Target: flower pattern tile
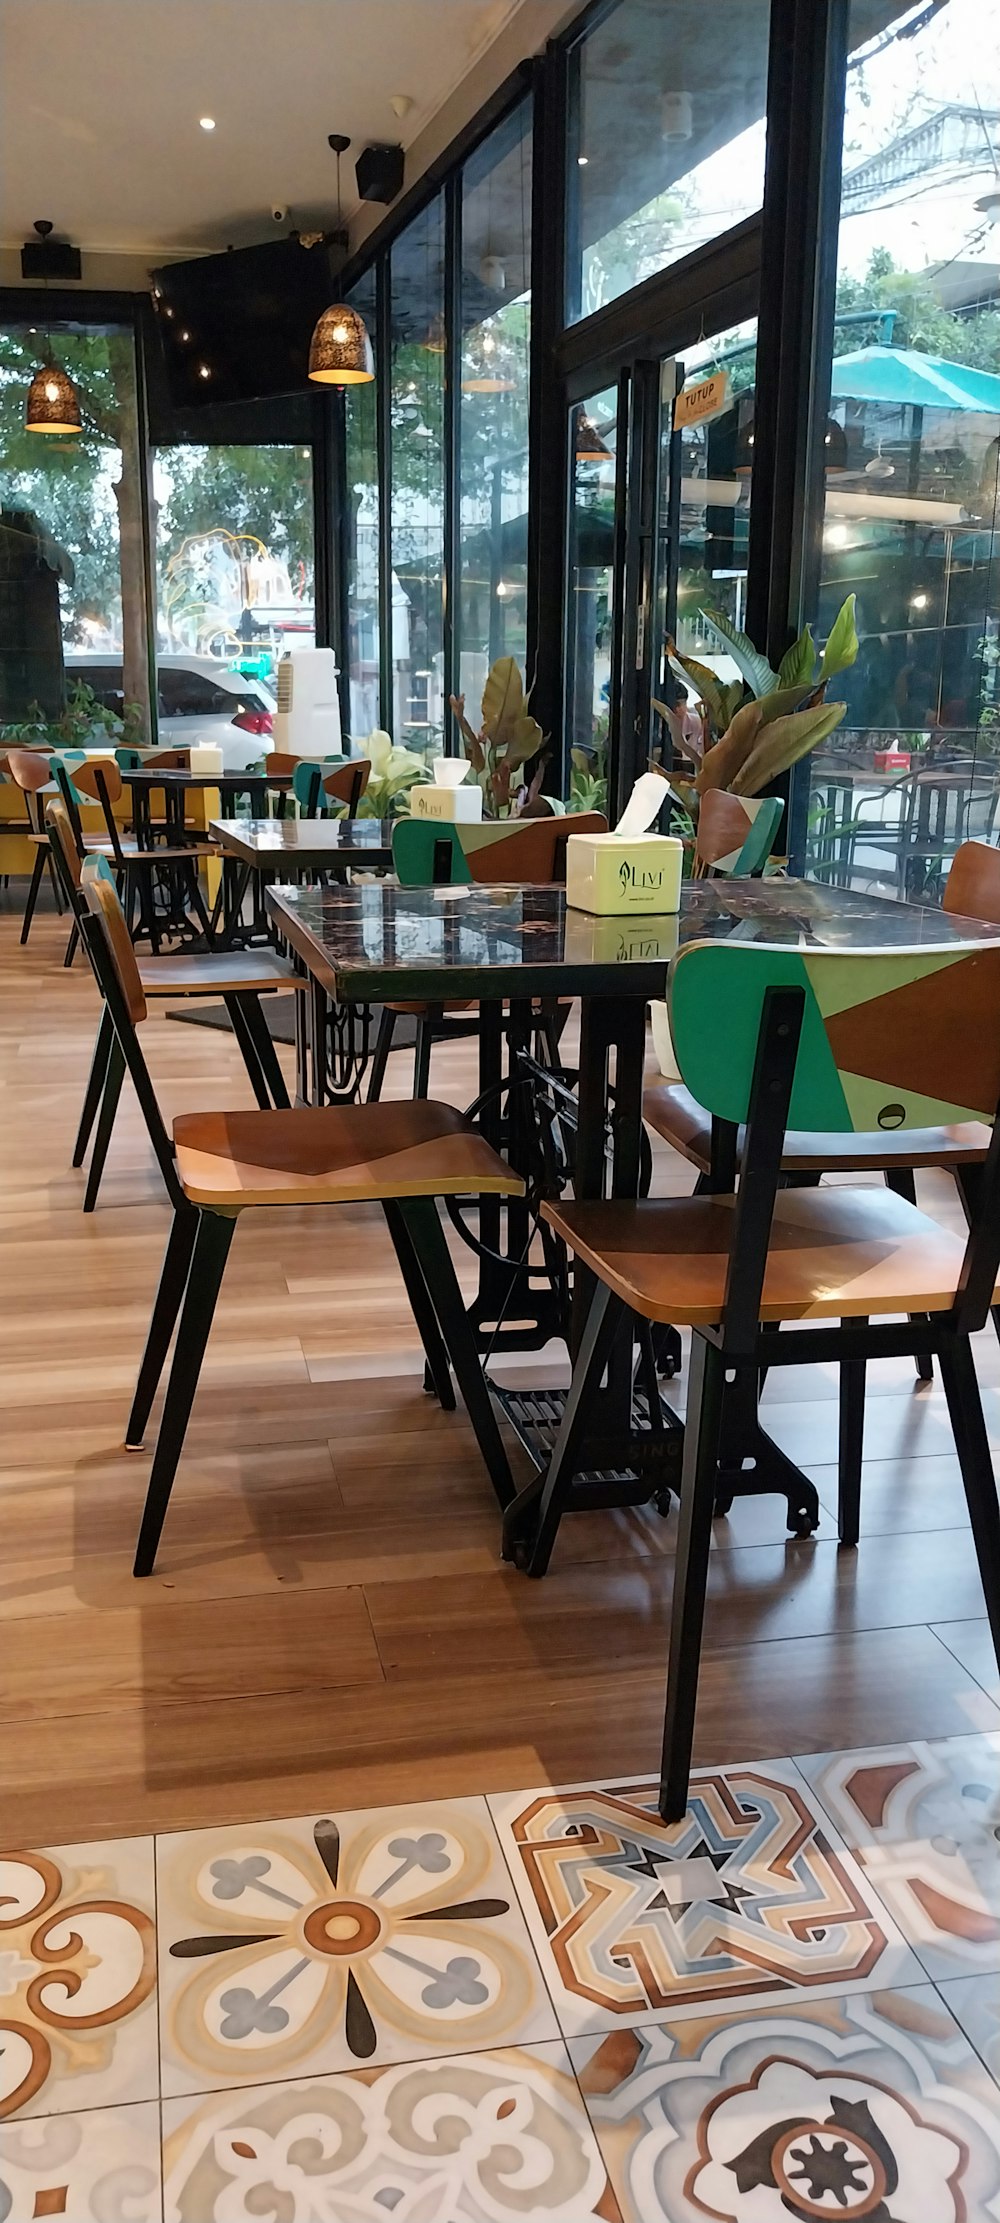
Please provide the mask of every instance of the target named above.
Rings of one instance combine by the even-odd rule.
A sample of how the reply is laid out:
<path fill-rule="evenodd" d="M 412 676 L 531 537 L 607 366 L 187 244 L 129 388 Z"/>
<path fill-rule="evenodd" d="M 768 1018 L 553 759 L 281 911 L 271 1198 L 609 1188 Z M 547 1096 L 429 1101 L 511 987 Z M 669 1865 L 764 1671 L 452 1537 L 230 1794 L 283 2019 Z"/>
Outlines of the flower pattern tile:
<path fill-rule="evenodd" d="M 0 2223 L 28 2223 L 28 2218 L 63 2217 L 70 2223 L 159 2223 L 161 2215 L 160 2110 L 154 2102 L 72 2114 L 68 2113 L 0 2123 Z"/>
<path fill-rule="evenodd" d="M 870 1882 L 913 1946 L 927 1974 L 936 1980 L 1000 1969 L 1000 1735 L 992 1734 L 803 1758 L 797 1763 L 848 1844 L 855 1846 Z"/>
<path fill-rule="evenodd" d="M 562 2046 L 551 2044 L 362 2070 L 164 2104 L 165 2215 L 168 2223 L 248 2223 L 255 2217 L 278 2217 L 286 2223 L 482 2223 L 621 2223 L 606 2169 Z"/>
<path fill-rule="evenodd" d="M 763 2005 L 745 2014 L 679 2020 L 575 2040 L 569 2049 L 626 2223 L 705 2223 L 820 2223 L 835 2216 L 845 2223 L 982 2223 L 1000 2217 L 1000 2094 L 932 1987 Z"/>
<path fill-rule="evenodd" d="M 17 2117 L 151 2099 L 157 2092 L 156 1982 L 153 1842 L 151 1838 L 66 1846 L 42 1852 L 0 1853 L 0 2123 Z"/>
<path fill-rule="evenodd" d="M 921 1971 L 852 1857 L 835 1838 L 791 1762 L 759 1766 L 700 1772 L 693 1778 L 687 1818 L 675 1826 L 660 1822 L 654 1784 L 499 1797 L 490 1802 L 562 2027 L 569 2034 L 643 2022 L 661 2013 L 695 2013 L 758 1996 L 920 1981 Z"/>
<path fill-rule="evenodd" d="M 158 1840 L 163 2092 L 179 2094 L 323 2071 L 557 2037 L 558 2031 L 484 1800 L 466 1799 L 323 1818 L 185 1834 Z"/>

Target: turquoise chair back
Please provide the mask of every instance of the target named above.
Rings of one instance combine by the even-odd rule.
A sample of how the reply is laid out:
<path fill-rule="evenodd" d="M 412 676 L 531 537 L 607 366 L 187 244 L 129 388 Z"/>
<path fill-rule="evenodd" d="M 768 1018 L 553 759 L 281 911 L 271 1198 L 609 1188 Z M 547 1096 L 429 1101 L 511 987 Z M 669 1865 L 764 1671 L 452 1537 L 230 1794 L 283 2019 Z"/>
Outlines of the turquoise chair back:
<path fill-rule="evenodd" d="M 672 967 L 669 1001 L 671 1034 L 680 1074 L 698 1102 L 715 1116 L 739 1126 L 748 1116 L 764 999 L 771 988 L 802 988 L 804 1014 L 787 1127 L 808 1133 L 890 1132 L 993 1117 L 1000 1097 L 1000 939 L 994 943 L 958 943 L 947 948 L 910 947 L 872 952 L 816 948 L 776 950 L 759 943 L 698 941 L 682 951 Z"/>
<path fill-rule="evenodd" d="M 728 877 L 746 877 L 760 873 L 771 851 L 784 808 L 781 797 L 745 798 L 721 789 L 707 791 L 701 800 L 696 832 L 696 855 L 701 868 Z"/>
<path fill-rule="evenodd" d="M 295 766 L 292 776 L 292 791 L 303 815 L 313 818 L 324 814 L 325 799 L 323 795 L 322 780 L 326 773 L 348 761 L 340 752 L 322 759 L 302 761 Z"/>
<path fill-rule="evenodd" d="M 400 884 L 407 887 L 471 884 L 472 876 L 456 825 L 440 821 L 405 819 L 394 825 L 392 837 L 393 865 Z"/>

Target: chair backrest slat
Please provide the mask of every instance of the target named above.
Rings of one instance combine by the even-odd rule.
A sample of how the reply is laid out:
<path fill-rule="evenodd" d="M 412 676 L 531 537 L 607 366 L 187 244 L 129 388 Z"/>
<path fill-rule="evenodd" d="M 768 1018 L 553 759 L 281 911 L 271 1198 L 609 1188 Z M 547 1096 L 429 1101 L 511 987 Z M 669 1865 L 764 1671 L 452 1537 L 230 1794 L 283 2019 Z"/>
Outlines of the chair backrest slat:
<path fill-rule="evenodd" d="M 100 858 L 88 858 L 82 866 L 81 881 L 84 897 L 90 911 L 98 920 L 102 928 L 110 962 L 129 1019 L 134 1027 L 146 1019 L 147 1009 L 138 966 L 125 917 L 115 888 Z"/>
<path fill-rule="evenodd" d="M 747 1117 L 763 1003 L 769 988 L 800 988 L 806 999 L 789 1119 L 791 1129 L 810 1132 L 884 1132 L 993 1117 L 1000 1095 L 1000 935 L 997 941 L 848 953 L 828 948 L 782 950 L 755 943 L 695 943 L 681 953 L 671 972 L 670 1029 L 680 1072 L 687 1086 L 712 1115 L 740 1125 Z"/>
<path fill-rule="evenodd" d="M 62 797 L 51 797 L 46 804 L 45 814 L 60 880 L 76 913 L 82 878 L 81 860 L 69 813 Z"/>

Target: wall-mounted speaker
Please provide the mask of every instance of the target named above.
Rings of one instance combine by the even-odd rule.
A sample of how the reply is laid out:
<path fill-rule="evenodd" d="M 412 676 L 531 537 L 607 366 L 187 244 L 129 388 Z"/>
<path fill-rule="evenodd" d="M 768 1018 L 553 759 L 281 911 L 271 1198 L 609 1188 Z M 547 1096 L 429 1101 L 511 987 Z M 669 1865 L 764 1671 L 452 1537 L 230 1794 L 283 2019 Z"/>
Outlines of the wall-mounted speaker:
<path fill-rule="evenodd" d="M 82 270 L 80 249 L 67 243 L 57 242 L 46 238 L 24 242 L 21 253 L 21 272 L 23 280 L 41 279 L 56 283 L 81 280 Z"/>
<path fill-rule="evenodd" d="M 356 164 L 356 178 L 359 195 L 362 200 L 388 204 L 397 196 L 403 186 L 404 164 L 404 151 L 400 145 L 368 145 L 361 153 Z"/>

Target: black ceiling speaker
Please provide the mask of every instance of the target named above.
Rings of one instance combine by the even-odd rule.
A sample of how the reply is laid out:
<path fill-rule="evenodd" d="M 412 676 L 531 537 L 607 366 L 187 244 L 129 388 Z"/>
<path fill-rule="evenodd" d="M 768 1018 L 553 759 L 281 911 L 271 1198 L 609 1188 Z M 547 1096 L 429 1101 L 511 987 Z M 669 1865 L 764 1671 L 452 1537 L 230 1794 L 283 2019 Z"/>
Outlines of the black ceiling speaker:
<path fill-rule="evenodd" d="M 53 282 L 79 281 L 82 275 L 81 254 L 79 249 L 67 243 L 53 240 L 50 236 L 53 228 L 51 221 L 37 220 L 34 225 L 36 238 L 24 243 L 21 254 L 21 273 L 24 280 L 37 279 Z"/>
<path fill-rule="evenodd" d="M 381 203 L 389 203 L 397 196 L 403 186 L 404 164 L 404 149 L 398 145 L 369 145 L 362 152 L 356 164 L 357 188 L 361 199 Z"/>

